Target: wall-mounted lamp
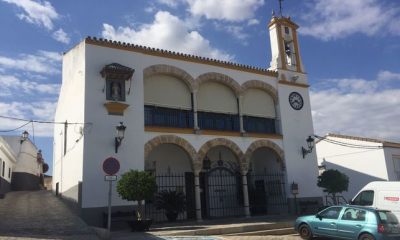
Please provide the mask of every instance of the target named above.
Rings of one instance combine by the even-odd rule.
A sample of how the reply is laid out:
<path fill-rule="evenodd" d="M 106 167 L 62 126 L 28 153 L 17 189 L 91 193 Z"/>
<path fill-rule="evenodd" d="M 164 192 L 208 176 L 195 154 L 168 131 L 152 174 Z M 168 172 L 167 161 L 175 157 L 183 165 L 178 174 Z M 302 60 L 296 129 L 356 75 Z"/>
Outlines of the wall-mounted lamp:
<path fill-rule="evenodd" d="M 119 126 L 116 126 L 116 134 L 117 136 L 115 138 L 115 153 L 119 152 L 118 151 L 118 149 L 121 144 L 124 137 L 124 133 L 125 133 L 126 126 L 123 125 L 123 121 L 122 123 L 121 121 Z"/>
<path fill-rule="evenodd" d="M 308 149 L 304 149 L 306 148 L 302 147 L 302 153 L 304 159 L 307 154 L 312 152 L 314 145 L 314 138 L 311 136 L 310 136 L 305 140 L 307 141 Z"/>
<path fill-rule="evenodd" d="M 20 144 L 21 144 L 26 140 L 28 139 L 29 133 L 25 130 L 22 134 L 20 140 Z"/>

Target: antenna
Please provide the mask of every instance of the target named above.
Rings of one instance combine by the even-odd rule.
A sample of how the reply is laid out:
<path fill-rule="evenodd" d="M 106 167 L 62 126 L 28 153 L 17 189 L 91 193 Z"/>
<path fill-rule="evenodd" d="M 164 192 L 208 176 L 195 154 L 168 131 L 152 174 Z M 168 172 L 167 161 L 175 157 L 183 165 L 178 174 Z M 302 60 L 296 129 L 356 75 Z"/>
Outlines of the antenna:
<path fill-rule="evenodd" d="M 280 14 L 281 18 L 283 16 L 282 13 L 282 4 L 283 0 L 278 0 L 279 2 L 279 6 Z"/>

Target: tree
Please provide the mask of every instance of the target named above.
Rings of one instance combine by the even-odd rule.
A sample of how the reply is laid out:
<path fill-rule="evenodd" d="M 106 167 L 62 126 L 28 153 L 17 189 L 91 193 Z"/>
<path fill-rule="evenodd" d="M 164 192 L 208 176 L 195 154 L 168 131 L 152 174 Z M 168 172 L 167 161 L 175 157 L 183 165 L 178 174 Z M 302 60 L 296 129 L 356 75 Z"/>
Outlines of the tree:
<path fill-rule="evenodd" d="M 323 172 L 318 178 L 317 186 L 323 188 L 323 191 L 326 192 L 332 196 L 335 205 L 336 204 L 337 204 L 336 194 L 348 190 L 349 181 L 349 177 L 343 173 L 335 169 L 331 169 Z"/>
<path fill-rule="evenodd" d="M 148 200 L 152 198 L 154 193 L 157 189 L 156 180 L 154 176 L 147 172 L 143 171 L 134 170 L 130 170 L 130 171 L 123 174 L 117 184 L 117 191 L 122 199 L 130 201 L 138 201 L 137 219 L 141 220 L 143 215 L 142 202 L 144 200 Z"/>

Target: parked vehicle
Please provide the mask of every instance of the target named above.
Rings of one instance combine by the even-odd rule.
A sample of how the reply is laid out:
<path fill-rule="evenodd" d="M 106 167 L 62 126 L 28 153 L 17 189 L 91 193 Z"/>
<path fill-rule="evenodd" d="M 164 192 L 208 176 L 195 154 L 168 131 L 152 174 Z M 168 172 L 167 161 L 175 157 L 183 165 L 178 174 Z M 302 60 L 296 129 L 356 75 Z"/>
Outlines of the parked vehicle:
<path fill-rule="evenodd" d="M 317 213 L 316 215 L 302 216 L 298 218 L 295 223 L 295 229 L 303 239 L 311 239 L 314 237 L 325 237 L 337 239 L 370 240 L 396 240 L 400 239 L 400 225 L 398 219 L 391 211 L 385 210 L 381 210 L 374 208 L 360 206 L 340 205 L 334 205 L 336 206 L 331 206 Z"/>
<path fill-rule="evenodd" d="M 378 181 L 369 183 L 360 190 L 358 194 L 354 197 L 350 203 L 351 205 L 368 206 L 376 208 L 390 210 L 396 215 L 399 220 L 400 218 L 400 182 Z"/>

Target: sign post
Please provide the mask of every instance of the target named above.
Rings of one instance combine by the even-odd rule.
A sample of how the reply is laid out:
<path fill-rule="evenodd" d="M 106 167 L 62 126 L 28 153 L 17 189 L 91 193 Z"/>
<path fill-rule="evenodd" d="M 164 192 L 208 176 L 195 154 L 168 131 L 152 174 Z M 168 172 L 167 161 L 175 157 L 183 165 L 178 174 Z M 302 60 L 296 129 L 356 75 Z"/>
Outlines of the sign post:
<path fill-rule="evenodd" d="M 111 210 L 112 190 L 112 182 L 117 180 L 117 176 L 115 174 L 119 171 L 120 167 L 119 161 L 116 158 L 110 157 L 103 162 L 103 170 L 106 174 L 105 177 L 105 181 L 108 181 L 109 183 L 108 203 L 108 211 L 107 228 L 109 233 L 110 233 L 111 227 L 111 216 L 112 212 Z"/>

